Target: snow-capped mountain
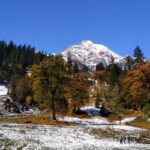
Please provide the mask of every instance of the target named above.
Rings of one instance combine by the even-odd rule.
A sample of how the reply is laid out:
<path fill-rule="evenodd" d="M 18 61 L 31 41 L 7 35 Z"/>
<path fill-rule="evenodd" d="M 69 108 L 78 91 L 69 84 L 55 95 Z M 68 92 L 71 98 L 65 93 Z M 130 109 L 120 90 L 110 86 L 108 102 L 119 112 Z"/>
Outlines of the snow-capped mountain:
<path fill-rule="evenodd" d="M 125 62 L 125 58 L 120 56 L 112 51 L 110 49 L 103 45 L 99 44 L 95 44 L 91 41 L 83 41 L 78 45 L 74 45 L 69 47 L 61 53 L 61 54 L 66 61 L 69 58 L 67 57 L 71 57 L 72 61 L 73 61 L 79 64 L 80 65 L 85 65 L 91 70 L 95 70 L 96 65 L 101 62 L 106 66 L 110 64 L 113 61 L 119 65 L 123 66 Z"/>

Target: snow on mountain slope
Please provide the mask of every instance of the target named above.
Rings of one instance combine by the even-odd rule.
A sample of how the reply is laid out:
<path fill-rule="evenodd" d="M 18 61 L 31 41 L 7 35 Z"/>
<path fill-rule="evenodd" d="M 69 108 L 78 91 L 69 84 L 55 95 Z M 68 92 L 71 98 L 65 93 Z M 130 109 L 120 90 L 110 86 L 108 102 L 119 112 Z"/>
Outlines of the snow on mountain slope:
<path fill-rule="evenodd" d="M 109 65 L 114 59 L 114 63 L 121 64 L 125 61 L 124 58 L 115 53 L 105 46 L 100 44 L 95 44 L 91 41 L 83 41 L 78 45 L 74 45 L 69 47 L 61 53 L 61 54 L 65 60 L 67 60 L 69 56 L 75 62 L 79 64 L 86 65 L 90 70 L 94 70 L 96 65 L 101 62 L 106 66 Z"/>

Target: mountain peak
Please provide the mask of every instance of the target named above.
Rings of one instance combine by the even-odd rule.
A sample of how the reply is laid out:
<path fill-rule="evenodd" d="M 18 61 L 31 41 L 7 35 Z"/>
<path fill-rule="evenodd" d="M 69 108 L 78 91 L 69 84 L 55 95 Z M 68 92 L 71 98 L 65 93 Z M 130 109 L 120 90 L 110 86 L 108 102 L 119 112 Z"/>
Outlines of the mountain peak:
<path fill-rule="evenodd" d="M 80 45 L 93 45 L 93 42 L 89 40 L 85 40 L 81 41 Z"/>
<path fill-rule="evenodd" d="M 85 65 L 91 70 L 95 70 L 96 65 L 101 62 L 106 66 L 110 64 L 112 61 L 113 58 L 115 63 L 120 63 L 120 59 L 121 60 L 124 58 L 115 53 L 107 47 L 105 45 L 99 44 L 94 44 L 92 41 L 88 40 L 83 40 L 85 41 L 81 41 L 81 43 L 77 45 L 74 45 L 69 47 L 61 53 L 62 57 L 66 60 L 67 60 L 69 55 L 74 63 L 75 62 L 81 65 Z"/>

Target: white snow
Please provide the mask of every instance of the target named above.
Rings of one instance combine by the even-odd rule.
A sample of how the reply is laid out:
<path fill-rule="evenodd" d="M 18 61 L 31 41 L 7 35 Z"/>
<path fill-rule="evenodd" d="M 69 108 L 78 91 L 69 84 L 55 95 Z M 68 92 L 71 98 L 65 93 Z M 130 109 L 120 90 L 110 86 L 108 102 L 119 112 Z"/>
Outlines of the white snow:
<path fill-rule="evenodd" d="M 80 127 L 76 126 L 70 127 L 47 126 L 35 125 L 25 125 L 1 124 L 0 127 L 0 149 L 4 149 L 4 148 L 12 150 L 16 150 L 20 148 L 24 150 L 29 150 L 27 149 L 36 150 L 41 150 L 45 149 L 54 150 L 111 150 L 115 149 L 126 150 L 132 149 L 133 150 L 149 150 L 150 148 L 150 144 L 140 144 L 136 143 L 126 144 L 120 144 L 118 139 L 99 137 L 98 137 L 94 135 L 89 132 L 91 128 L 87 127 Z M 11 144 L 7 144 L 9 140 L 11 141 Z"/>
<path fill-rule="evenodd" d="M 99 111 L 101 109 L 94 107 L 96 106 L 91 105 L 89 106 L 81 107 L 81 110 L 86 110 L 93 109 Z"/>
<path fill-rule="evenodd" d="M 119 119 L 118 121 L 110 122 L 107 118 L 99 116 L 99 114 L 100 108 L 95 108 L 95 106 L 91 105 L 92 106 L 87 106 L 81 107 L 81 110 L 87 113 L 90 117 L 88 119 L 82 118 L 82 119 L 74 117 L 68 117 L 66 116 L 62 118 L 63 117 L 58 117 L 59 122 L 60 121 L 64 121 L 70 123 L 84 125 L 105 125 L 116 124 L 120 124 L 120 123 Z M 135 117 L 126 117 L 121 120 L 121 124 L 124 124 L 128 122 L 131 122 L 137 118 Z"/>
<path fill-rule="evenodd" d="M 147 129 L 143 129 L 136 127 L 125 125 L 120 124 L 122 125 L 111 125 L 107 124 L 109 125 L 88 125 L 88 127 L 96 128 L 107 129 L 107 128 L 118 131 L 132 132 L 137 131 L 135 132 L 144 131 Z"/>
<path fill-rule="evenodd" d="M 8 91 L 8 88 L 6 86 L 2 85 L 0 85 L 0 96 L 2 96 L 7 95 Z"/>
<path fill-rule="evenodd" d="M 74 117 L 62 117 L 64 118 L 59 117 L 58 120 L 60 121 L 64 121 L 70 123 L 78 124 L 83 125 L 106 125 L 111 123 L 105 118 L 101 117 L 94 117 L 87 119 L 82 119 Z"/>
<path fill-rule="evenodd" d="M 82 119 L 74 117 L 60 117 L 56 118 L 60 121 L 63 121 L 71 123 L 75 123 L 79 125 L 75 126 L 50 126 L 44 125 L 22 124 L 23 125 L 15 124 L 0 124 L 0 149 L 4 149 L 15 150 L 19 149 L 26 150 L 30 149 L 31 150 L 44 150 L 42 149 L 49 150 L 112 150 L 116 149 L 121 150 L 150 150 L 150 144 L 141 144 L 131 141 L 131 144 L 120 144 L 119 139 L 113 138 L 104 137 L 92 134 L 90 131 L 94 128 L 95 129 L 106 130 L 110 129 L 115 131 L 119 131 L 124 133 L 128 133 L 132 135 L 139 136 L 141 131 L 147 132 L 147 130 L 143 129 L 122 124 L 116 124 L 112 125 L 107 119 L 99 116 L 91 117 L 87 119 Z M 87 106 L 80 109 L 88 112 L 89 110 L 100 111 L 93 106 Z M 121 122 L 128 122 L 133 120 L 136 118 L 124 118 Z"/>
<path fill-rule="evenodd" d="M 81 110 L 87 113 L 88 115 L 93 116 L 99 116 L 100 108 L 95 108 L 95 106 L 84 106 L 86 107 L 81 107 Z"/>
<path fill-rule="evenodd" d="M 134 121 L 136 118 L 137 117 L 127 117 L 123 119 L 122 118 L 121 123 L 125 123 Z M 116 121 L 113 123 L 119 124 L 120 122 L 121 121 Z"/>
<path fill-rule="evenodd" d="M 60 121 L 64 121 L 70 123 L 82 125 L 84 125 L 88 127 L 97 128 L 101 128 L 103 129 L 110 128 L 118 130 L 130 131 L 139 130 L 145 130 L 137 127 L 134 127 L 122 124 L 119 124 L 119 121 L 118 121 L 114 123 L 114 122 L 112 123 L 108 121 L 109 120 L 103 117 L 97 116 L 96 117 L 92 117 L 88 119 L 82 119 L 74 117 L 62 117 L 64 118 L 60 117 L 57 119 Z M 127 122 L 132 121 L 132 120 L 136 118 L 134 118 L 130 119 L 132 118 L 126 118 L 124 119 L 124 123 Z"/>
<path fill-rule="evenodd" d="M 89 67 L 89 69 L 94 70 L 96 65 L 100 62 L 102 62 L 105 66 L 109 65 L 112 61 L 112 57 L 113 58 L 115 63 L 119 64 L 123 64 L 121 63 L 125 62 L 124 57 L 122 57 L 115 53 L 107 47 L 102 44 L 95 44 L 91 41 L 87 40 L 89 41 L 83 41 L 78 45 L 74 45 L 69 47 L 61 53 L 64 59 L 67 60 L 69 55 L 71 58 L 71 59 L 79 64 L 83 64 Z"/>

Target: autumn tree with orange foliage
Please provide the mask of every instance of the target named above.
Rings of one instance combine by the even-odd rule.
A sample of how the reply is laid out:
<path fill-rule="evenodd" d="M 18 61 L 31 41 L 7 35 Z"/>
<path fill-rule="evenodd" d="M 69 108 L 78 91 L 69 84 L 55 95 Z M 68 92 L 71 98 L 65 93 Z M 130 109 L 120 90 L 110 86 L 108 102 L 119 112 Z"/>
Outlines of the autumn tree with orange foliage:
<path fill-rule="evenodd" d="M 141 64 L 137 66 L 136 67 L 136 68 L 132 70 L 128 71 L 127 75 L 122 79 L 123 88 L 122 91 L 122 97 L 125 101 L 125 104 L 127 108 L 141 109 L 142 108 L 150 103 L 150 64 Z"/>
<path fill-rule="evenodd" d="M 76 73 L 74 74 L 70 83 L 70 89 L 69 96 L 71 100 L 74 104 L 74 110 L 76 110 L 85 104 L 86 101 L 88 101 L 89 95 L 89 89 L 88 74 L 84 72 L 78 72 L 80 73 Z"/>

